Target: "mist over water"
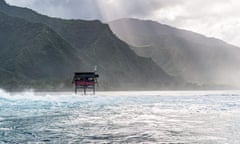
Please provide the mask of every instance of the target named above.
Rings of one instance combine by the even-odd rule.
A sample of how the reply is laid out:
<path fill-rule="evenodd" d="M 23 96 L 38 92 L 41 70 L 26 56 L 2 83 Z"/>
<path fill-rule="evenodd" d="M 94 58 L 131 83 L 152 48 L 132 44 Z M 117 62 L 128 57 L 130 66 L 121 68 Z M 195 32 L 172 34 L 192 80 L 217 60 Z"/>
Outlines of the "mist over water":
<path fill-rule="evenodd" d="M 239 123 L 240 119 L 240 92 L 236 91 L 180 92 L 100 92 L 95 95 L 84 96 L 80 94 L 76 95 L 72 93 L 36 93 L 32 92 L 18 93 L 8 93 L 0 90 L 0 143 L 26 143 L 31 142 L 54 143 L 147 143 L 240 143 L 240 127 Z"/>

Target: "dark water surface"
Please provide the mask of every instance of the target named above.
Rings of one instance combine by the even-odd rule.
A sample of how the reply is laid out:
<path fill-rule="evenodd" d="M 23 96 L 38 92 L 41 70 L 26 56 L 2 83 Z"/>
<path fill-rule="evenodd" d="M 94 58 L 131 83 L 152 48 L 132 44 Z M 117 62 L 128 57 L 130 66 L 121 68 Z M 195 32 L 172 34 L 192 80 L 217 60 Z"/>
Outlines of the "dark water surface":
<path fill-rule="evenodd" d="M 240 143 L 240 92 L 232 92 L 228 91 L 224 92 L 138 92 L 102 92 L 95 96 L 89 96 L 75 95 L 71 93 L 33 93 L 33 92 L 9 94 L 0 90 L 0 143 L 56 143 L 190 143 L 203 143 L 210 144 L 214 143 L 225 144 L 225 143 L 236 144 Z"/>

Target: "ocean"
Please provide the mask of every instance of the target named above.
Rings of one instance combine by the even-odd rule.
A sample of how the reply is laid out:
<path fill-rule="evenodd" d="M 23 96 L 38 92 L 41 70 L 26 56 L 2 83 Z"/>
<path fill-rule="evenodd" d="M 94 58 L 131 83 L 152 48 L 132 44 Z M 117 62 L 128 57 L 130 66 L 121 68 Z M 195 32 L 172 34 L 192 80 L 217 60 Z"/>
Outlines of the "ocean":
<path fill-rule="evenodd" d="M 76 95 L 70 92 L 60 93 L 39 93 L 31 91 L 18 93 L 10 93 L 0 90 L 0 144 L 10 143 L 8 144 L 30 143 L 50 144 L 83 143 L 172 143 L 193 144 L 191 143 L 210 144 L 214 143 L 223 144 L 240 144 L 240 91 L 145 91 L 113 92 L 99 92 L 95 95 L 87 95 L 85 96 L 80 93 Z"/>

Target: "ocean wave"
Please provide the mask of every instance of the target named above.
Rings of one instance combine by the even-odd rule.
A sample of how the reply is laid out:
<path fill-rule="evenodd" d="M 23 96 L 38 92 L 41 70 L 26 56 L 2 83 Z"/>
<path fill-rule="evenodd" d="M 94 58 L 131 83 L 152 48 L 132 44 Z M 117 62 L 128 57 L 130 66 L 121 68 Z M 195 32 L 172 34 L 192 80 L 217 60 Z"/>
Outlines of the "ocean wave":
<path fill-rule="evenodd" d="M 223 143 L 240 142 L 238 135 L 240 128 L 238 123 L 240 119 L 240 96 L 238 92 L 223 91 L 201 92 L 133 92 L 98 92 L 97 95 L 76 95 L 70 92 L 60 93 L 39 93 L 32 91 L 28 91 L 20 93 L 10 93 L 0 90 L 0 143 L 32 143 L 36 142 L 45 143 L 137 143 L 157 143 L 161 142 L 166 143 Z"/>

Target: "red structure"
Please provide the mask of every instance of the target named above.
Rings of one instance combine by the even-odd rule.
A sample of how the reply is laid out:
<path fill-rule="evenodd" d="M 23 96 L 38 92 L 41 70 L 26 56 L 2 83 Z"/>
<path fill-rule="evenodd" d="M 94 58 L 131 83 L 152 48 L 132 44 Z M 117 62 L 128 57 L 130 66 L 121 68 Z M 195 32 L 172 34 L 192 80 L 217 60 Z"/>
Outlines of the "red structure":
<path fill-rule="evenodd" d="M 79 92 L 78 91 L 78 89 L 83 89 L 85 95 L 86 95 L 86 91 L 87 89 L 91 89 L 93 90 L 93 94 L 95 94 L 95 89 L 97 82 L 97 78 L 100 76 L 94 72 L 76 72 L 73 79 L 72 83 L 75 84 L 75 93 Z"/>

